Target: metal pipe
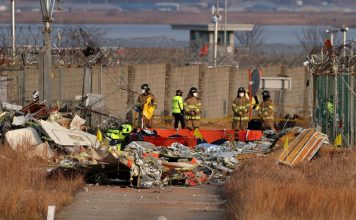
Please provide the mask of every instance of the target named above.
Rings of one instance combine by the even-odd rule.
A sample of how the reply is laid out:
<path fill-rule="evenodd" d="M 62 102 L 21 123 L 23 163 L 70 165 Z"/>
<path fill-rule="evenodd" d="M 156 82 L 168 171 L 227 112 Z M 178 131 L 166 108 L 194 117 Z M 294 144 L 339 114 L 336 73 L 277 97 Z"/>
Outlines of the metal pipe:
<path fill-rule="evenodd" d="M 11 32 L 12 36 L 12 61 L 15 62 L 16 50 L 16 35 L 15 18 L 15 0 L 11 0 L 11 4 L 12 18 L 12 34 Z"/>
<path fill-rule="evenodd" d="M 337 133 L 339 118 L 337 109 L 338 105 L 338 71 L 335 67 L 334 69 L 334 92 L 333 113 L 334 117 L 333 122 L 333 135 L 334 141 L 338 134 L 338 131 Z M 333 66 L 337 65 L 336 62 L 335 58 L 333 58 Z"/>
<path fill-rule="evenodd" d="M 342 120 L 343 124 L 343 126 L 344 127 L 340 128 L 341 132 L 345 132 L 345 125 L 348 130 L 347 132 L 349 135 L 345 135 L 349 138 L 350 138 L 350 132 L 349 129 L 350 129 L 349 122 L 350 121 L 349 116 L 349 112 L 350 110 L 347 106 L 345 110 L 344 101 L 345 101 L 344 98 L 345 97 L 344 90 L 344 83 L 350 83 L 349 77 L 350 75 L 348 74 L 346 75 L 346 72 L 343 72 L 341 76 L 340 76 L 343 80 L 341 83 L 341 98 L 342 96 L 341 102 L 341 106 L 340 104 L 341 109 L 340 120 Z M 343 57 L 345 57 L 346 59 L 347 54 L 346 47 L 347 37 L 347 33 L 349 29 L 348 27 L 344 25 L 339 31 L 343 33 L 343 46 L 344 48 L 343 53 Z M 347 146 L 349 147 L 350 145 L 350 139 L 346 140 L 343 141 L 345 141 Z M 346 114 L 345 116 L 346 111 L 348 112 L 347 119 L 349 120 L 345 121 L 345 118 Z M 342 71 L 346 71 L 345 65 Z M 349 106 L 351 102 L 351 101 L 347 102 Z M 348 80 L 346 82 L 345 78 L 347 77 Z M 349 91 L 348 94 L 350 94 Z M 347 122 L 347 126 L 346 124 Z"/>

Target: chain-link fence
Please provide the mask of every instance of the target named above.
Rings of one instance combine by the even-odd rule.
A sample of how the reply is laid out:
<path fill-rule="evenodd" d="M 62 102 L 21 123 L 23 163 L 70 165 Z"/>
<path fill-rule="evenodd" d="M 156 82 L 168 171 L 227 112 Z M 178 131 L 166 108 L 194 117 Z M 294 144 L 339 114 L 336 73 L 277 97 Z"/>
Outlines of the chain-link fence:
<path fill-rule="evenodd" d="M 356 61 L 354 42 L 350 42 L 349 44 L 344 44 L 338 47 L 325 46 L 312 51 L 309 61 L 311 70 L 314 76 L 314 94 L 315 99 L 314 104 L 314 123 L 321 127 L 322 132 L 328 134 L 331 140 L 335 142 L 338 145 L 351 146 L 355 146 L 355 125 L 356 121 L 355 104 L 355 100 L 356 96 L 355 91 L 355 84 L 354 65 Z"/>
<path fill-rule="evenodd" d="M 263 68 L 268 76 L 278 76 L 283 72 L 280 63 L 288 67 L 288 74 L 297 83 L 292 92 L 286 92 L 285 97 L 286 102 L 279 114 L 283 117 L 285 113 L 301 113 L 293 108 L 286 108 L 287 105 L 306 106 L 302 101 L 304 96 L 302 90 L 305 79 L 304 74 L 299 74 L 305 70 L 299 67 L 291 67 L 293 62 L 300 64 L 299 60 L 299 53 L 289 54 L 294 49 L 280 46 L 262 46 L 254 48 L 238 48 L 232 53 L 227 53 L 224 47 L 218 47 L 218 55 L 215 67 L 212 56 L 213 46 L 208 44 L 206 55 L 201 55 L 201 48 L 206 45 L 202 42 L 191 42 L 195 47 L 187 47 L 173 40 L 161 37 L 106 40 L 100 39 L 100 31 L 94 30 L 82 30 L 70 27 L 62 28 L 55 27 L 52 31 L 52 43 L 51 96 L 53 105 L 58 102 L 63 103 L 79 103 L 84 90 L 84 69 L 88 67 L 90 74 L 90 88 L 87 92 L 101 94 L 104 100 L 105 106 L 99 109 L 101 113 L 110 114 L 123 118 L 132 118 L 132 107 L 143 83 L 148 83 L 158 102 L 158 107 L 155 114 L 169 116 L 171 109 L 171 99 L 177 89 L 184 90 L 184 97 L 192 86 L 197 87 L 203 102 L 203 116 L 210 118 L 224 117 L 231 114 L 231 102 L 236 96 L 237 89 L 241 86 L 248 87 L 248 68 Z M 18 26 L 17 31 L 16 50 L 15 59 L 12 58 L 10 37 L 11 33 L 10 27 L 0 27 L 0 93 L 4 95 L 1 100 L 16 104 L 23 105 L 31 101 L 31 93 L 35 90 L 39 90 L 39 61 L 41 45 L 43 40 L 41 26 Z M 273 97 L 276 102 L 280 101 L 277 92 Z M 296 101 L 294 94 L 300 94 L 297 103 L 289 104 Z"/>

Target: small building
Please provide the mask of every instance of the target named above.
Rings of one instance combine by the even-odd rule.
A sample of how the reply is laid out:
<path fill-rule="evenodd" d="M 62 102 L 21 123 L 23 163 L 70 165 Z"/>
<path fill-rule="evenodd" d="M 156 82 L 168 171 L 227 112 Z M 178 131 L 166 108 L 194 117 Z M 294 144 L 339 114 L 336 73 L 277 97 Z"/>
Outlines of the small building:
<path fill-rule="evenodd" d="M 214 22 L 209 24 L 175 24 L 171 26 L 173 30 L 190 30 L 190 46 L 193 48 L 200 47 L 205 44 L 214 45 L 214 36 L 215 26 Z M 251 24 L 227 24 L 226 27 L 223 23 L 219 23 L 217 29 L 218 33 L 217 40 L 217 47 L 225 46 L 224 38 L 225 30 L 227 39 L 226 43 L 227 47 L 227 52 L 232 53 L 234 50 L 235 41 L 234 43 L 234 36 L 235 32 L 240 31 L 252 31 L 255 25 Z"/>

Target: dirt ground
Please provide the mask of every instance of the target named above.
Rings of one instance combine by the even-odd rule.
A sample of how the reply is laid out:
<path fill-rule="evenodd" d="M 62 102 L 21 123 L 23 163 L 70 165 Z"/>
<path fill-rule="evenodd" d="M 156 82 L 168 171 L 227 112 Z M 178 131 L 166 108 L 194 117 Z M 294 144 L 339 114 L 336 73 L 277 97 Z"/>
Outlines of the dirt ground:
<path fill-rule="evenodd" d="M 214 185 L 204 185 L 206 186 L 188 187 L 167 187 L 160 189 L 144 189 L 122 188 L 118 186 L 90 186 L 84 187 L 84 190 L 78 193 L 74 202 L 70 205 L 64 208 L 57 219 L 66 220 L 89 219 L 112 219 L 139 220 L 143 219 L 148 220 L 172 220 L 176 219 L 209 220 L 224 219 L 225 209 L 224 205 L 225 201 L 221 194 L 222 186 Z"/>

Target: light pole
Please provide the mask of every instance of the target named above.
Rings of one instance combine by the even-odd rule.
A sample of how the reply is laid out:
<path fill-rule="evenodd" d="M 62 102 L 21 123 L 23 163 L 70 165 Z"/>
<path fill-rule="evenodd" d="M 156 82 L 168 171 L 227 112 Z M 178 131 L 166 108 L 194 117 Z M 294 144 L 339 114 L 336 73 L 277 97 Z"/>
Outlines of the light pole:
<path fill-rule="evenodd" d="M 15 62 L 16 50 L 16 44 L 15 46 L 16 39 L 16 35 L 15 18 L 15 0 L 11 0 L 11 4 L 12 20 L 12 26 L 11 30 L 12 38 L 12 60 L 13 64 Z"/>
<path fill-rule="evenodd" d="M 343 34 L 343 45 L 346 46 L 347 37 L 347 33 L 349 30 L 349 28 L 348 27 L 344 25 L 341 29 L 340 27 L 340 32 L 344 33 Z"/>
<path fill-rule="evenodd" d="M 218 32 L 218 24 L 220 19 L 219 10 L 219 0 L 216 0 L 216 6 L 217 7 L 213 8 L 212 16 L 213 14 L 212 21 L 214 24 L 214 57 L 213 55 L 214 62 L 214 66 L 218 65 L 217 64 L 217 50 Z"/>
<path fill-rule="evenodd" d="M 334 44 L 334 38 L 335 34 L 337 34 L 339 30 L 337 29 L 326 29 L 325 31 L 326 33 L 330 33 L 330 40 L 333 47 Z"/>
<path fill-rule="evenodd" d="M 52 98 L 51 93 L 51 48 L 52 50 L 51 43 L 51 36 L 50 38 L 51 30 L 51 23 L 53 20 L 53 16 L 52 18 L 55 0 L 40 0 L 41 9 L 42 13 L 42 20 L 44 24 L 44 44 L 40 54 L 39 77 L 39 82 L 40 100 L 46 100 L 48 107 L 51 107 Z"/>
<path fill-rule="evenodd" d="M 224 10 L 224 44 L 227 51 L 227 32 L 226 30 L 227 26 L 226 28 L 227 22 L 227 0 L 224 1 L 224 7 L 225 5 Z"/>
<path fill-rule="evenodd" d="M 218 32 L 218 18 L 217 16 L 213 16 L 214 28 L 214 59 L 213 57 L 214 61 L 214 66 L 218 65 L 217 64 L 217 40 L 218 36 L 217 38 Z"/>

